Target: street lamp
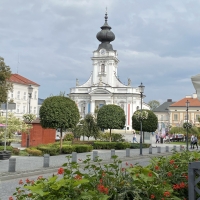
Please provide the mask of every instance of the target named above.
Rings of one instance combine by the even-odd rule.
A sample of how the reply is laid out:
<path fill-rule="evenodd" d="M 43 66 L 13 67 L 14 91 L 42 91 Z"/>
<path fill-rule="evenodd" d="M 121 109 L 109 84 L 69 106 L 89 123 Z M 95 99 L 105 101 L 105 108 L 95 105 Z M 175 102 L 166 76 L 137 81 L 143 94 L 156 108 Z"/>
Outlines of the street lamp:
<path fill-rule="evenodd" d="M 30 84 L 28 88 L 29 100 L 29 115 L 30 113 L 30 106 L 31 100 L 33 89 L 33 88 Z"/>
<path fill-rule="evenodd" d="M 30 84 L 28 87 L 29 103 L 29 114 L 31 113 L 30 110 L 31 112 L 30 107 L 31 100 L 33 89 L 33 88 Z M 27 134 L 27 147 L 29 147 L 30 134 L 30 130 L 29 129 L 29 134 Z"/>
<path fill-rule="evenodd" d="M 186 104 L 187 118 L 187 125 L 188 123 L 188 110 L 190 102 L 188 100 L 187 99 Z M 187 144 L 187 148 L 186 148 L 188 152 L 188 125 L 187 127 L 187 141 L 186 139 Z"/>
<path fill-rule="evenodd" d="M 145 86 L 141 83 L 141 84 L 139 87 L 138 85 L 140 94 L 141 102 L 141 116 L 142 118 L 142 99 L 144 91 Z M 142 119 L 141 117 L 140 120 L 140 155 L 142 155 Z"/>

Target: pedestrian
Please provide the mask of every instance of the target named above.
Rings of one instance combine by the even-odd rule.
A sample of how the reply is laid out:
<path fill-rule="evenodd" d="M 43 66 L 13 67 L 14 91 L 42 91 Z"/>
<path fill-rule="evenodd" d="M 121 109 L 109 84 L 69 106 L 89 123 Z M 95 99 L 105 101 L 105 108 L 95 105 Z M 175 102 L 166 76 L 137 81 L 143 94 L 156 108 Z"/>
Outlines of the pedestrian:
<path fill-rule="evenodd" d="M 156 135 L 156 143 L 159 143 L 159 136 L 157 132 Z"/>
<path fill-rule="evenodd" d="M 134 142 L 139 143 L 137 141 L 136 134 L 133 130 L 133 144 Z"/>
<path fill-rule="evenodd" d="M 195 145 L 196 145 L 198 151 L 198 139 L 196 135 L 195 135 L 193 139 L 193 150 Z"/>
<path fill-rule="evenodd" d="M 190 143 L 191 147 L 190 148 L 192 149 L 194 137 L 193 133 L 190 140 Z"/>

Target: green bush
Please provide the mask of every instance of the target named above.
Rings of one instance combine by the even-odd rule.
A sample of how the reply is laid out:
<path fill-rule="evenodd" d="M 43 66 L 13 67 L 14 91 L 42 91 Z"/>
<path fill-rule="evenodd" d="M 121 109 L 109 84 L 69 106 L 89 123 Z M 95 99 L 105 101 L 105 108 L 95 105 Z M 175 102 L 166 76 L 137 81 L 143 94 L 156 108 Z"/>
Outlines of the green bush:
<path fill-rule="evenodd" d="M 131 143 L 130 146 L 131 149 L 139 149 L 140 147 L 140 143 Z M 143 143 L 142 146 L 142 148 L 148 148 L 152 145 L 151 144 L 147 144 Z"/>
<path fill-rule="evenodd" d="M 132 143 L 124 142 L 117 142 L 115 148 L 117 150 L 119 149 L 123 149 L 130 148 L 131 144 Z"/>
<path fill-rule="evenodd" d="M 74 151 L 78 153 L 89 152 L 91 152 L 93 149 L 94 148 L 90 145 L 73 145 Z"/>
<path fill-rule="evenodd" d="M 71 133 L 68 133 L 64 135 L 63 141 L 73 141 L 74 137 L 75 136 Z"/>
<path fill-rule="evenodd" d="M 70 154 L 75 151 L 75 149 L 74 151 L 75 147 L 71 145 L 63 145 L 62 148 L 62 153 L 66 154 Z"/>
<path fill-rule="evenodd" d="M 43 152 L 43 154 L 47 154 L 51 155 L 51 156 L 60 154 L 60 147 L 57 145 L 47 144 L 49 145 L 41 145 L 37 146 L 37 149 Z"/>
<path fill-rule="evenodd" d="M 35 148 L 26 148 L 26 150 L 30 155 L 35 156 L 42 156 L 43 154 L 43 152 Z"/>
<path fill-rule="evenodd" d="M 111 133 L 111 138 L 112 142 L 123 142 L 126 140 L 122 138 L 125 136 L 124 135 L 116 133 Z M 110 133 L 106 132 L 104 133 L 100 133 L 98 139 L 102 141 L 109 141 L 110 137 Z"/>
<path fill-rule="evenodd" d="M 15 155 L 19 155 L 20 153 L 20 149 L 16 148 L 13 148 L 12 153 Z"/>
<path fill-rule="evenodd" d="M 13 147 L 11 146 L 6 146 L 6 150 L 8 151 L 12 151 L 13 149 Z M 0 151 L 3 151 L 4 150 L 4 146 L 0 146 Z"/>
<path fill-rule="evenodd" d="M 73 144 L 77 144 L 81 145 L 85 144 L 89 145 L 93 145 L 94 143 L 94 141 L 82 141 L 78 140 L 80 141 L 74 141 Z"/>

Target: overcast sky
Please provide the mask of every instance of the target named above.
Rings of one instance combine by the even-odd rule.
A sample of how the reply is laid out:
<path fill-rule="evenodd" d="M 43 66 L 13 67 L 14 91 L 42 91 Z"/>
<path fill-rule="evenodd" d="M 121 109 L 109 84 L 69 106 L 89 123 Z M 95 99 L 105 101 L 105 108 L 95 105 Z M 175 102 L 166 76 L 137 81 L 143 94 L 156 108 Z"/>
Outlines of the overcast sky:
<path fill-rule="evenodd" d="M 191 81 L 191 76 L 195 75 L 200 73 L 200 1 L 198 0 L 83 0 L 0 0 L 0 56 L 5 59 L 5 63 L 11 67 L 12 73 L 17 73 L 39 84 L 39 98 L 46 98 L 52 94 L 57 95 L 60 91 L 70 93 L 70 88 L 75 86 L 77 77 L 79 79 L 79 83 L 82 84 L 89 79 L 93 67 L 91 59 L 93 51 L 98 48 L 99 42 L 96 38 L 96 34 L 101 30 L 100 28 L 104 23 L 105 8 L 108 7 L 108 23 L 112 28 L 112 30 L 115 35 L 115 39 L 112 43 L 114 49 L 118 51 L 118 58 L 120 61 L 118 67 L 118 75 L 122 83 L 126 84 L 129 77 L 132 81 L 132 87 L 138 87 L 142 81 L 145 86 L 145 102 L 152 100 L 156 100 L 163 102 L 170 98 L 174 101 L 180 100 L 187 95 L 192 95 L 195 91 Z"/>

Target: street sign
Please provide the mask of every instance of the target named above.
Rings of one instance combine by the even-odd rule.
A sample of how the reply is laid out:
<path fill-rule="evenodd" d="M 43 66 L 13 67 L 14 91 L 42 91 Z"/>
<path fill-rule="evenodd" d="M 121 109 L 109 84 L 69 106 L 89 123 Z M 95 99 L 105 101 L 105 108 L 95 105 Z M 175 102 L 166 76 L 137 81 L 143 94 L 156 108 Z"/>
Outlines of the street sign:
<path fill-rule="evenodd" d="M 16 103 L 8 103 L 8 110 L 15 110 L 16 108 Z M 6 103 L 2 103 L 1 106 L 1 110 L 7 110 L 7 107 L 6 109 L 7 105 Z"/>

